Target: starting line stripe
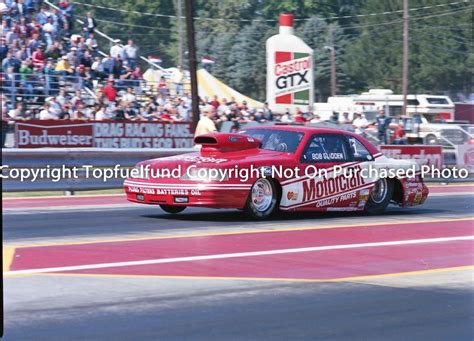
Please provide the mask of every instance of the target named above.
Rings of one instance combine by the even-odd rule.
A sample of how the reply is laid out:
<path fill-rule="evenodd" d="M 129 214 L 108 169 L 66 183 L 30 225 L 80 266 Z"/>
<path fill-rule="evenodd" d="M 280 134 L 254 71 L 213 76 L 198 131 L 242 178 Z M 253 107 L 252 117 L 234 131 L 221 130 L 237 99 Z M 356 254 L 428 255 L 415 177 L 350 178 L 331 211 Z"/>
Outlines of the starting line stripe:
<path fill-rule="evenodd" d="M 3 267 L 3 271 L 4 273 L 9 271 L 12 263 L 16 248 L 14 247 L 3 246 L 2 250 L 2 254 L 3 258 L 2 259 Z"/>
<path fill-rule="evenodd" d="M 236 277 L 214 276 L 173 275 L 127 274 L 112 274 L 106 273 L 102 274 L 94 273 L 44 273 L 38 275 L 43 276 L 80 277 L 118 278 L 145 278 L 166 279 L 189 280 L 229 280 L 233 281 L 237 280 L 242 281 L 262 281 L 285 282 L 336 282 L 359 281 L 363 281 L 404 276 L 415 276 L 446 272 L 469 270 L 474 270 L 474 265 L 468 265 L 466 266 L 460 266 L 420 270 L 399 272 L 382 274 L 354 276 L 325 279 L 288 278 L 262 277 Z"/>
<path fill-rule="evenodd" d="M 474 240 L 474 236 L 460 236 L 458 237 L 430 238 L 426 239 L 403 240 L 384 242 L 349 244 L 312 247 L 272 250 L 235 253 L 185 257 L 170 258 L 154 259 L 137 261 L 119 262 L 92 264 L 72 266 L 32 269 L 10 271 L 4 272 L 4 276 L 15 275 L 25 275 L 45 273 L 75 271 L 110 268 L 147 265 L 208 260 L 248 257 L 282 254 L 323 251 L 361 248 L 391 246 L 408 245 L 427 243 L 435 243 L 457 241 L 463 241 Z"/>

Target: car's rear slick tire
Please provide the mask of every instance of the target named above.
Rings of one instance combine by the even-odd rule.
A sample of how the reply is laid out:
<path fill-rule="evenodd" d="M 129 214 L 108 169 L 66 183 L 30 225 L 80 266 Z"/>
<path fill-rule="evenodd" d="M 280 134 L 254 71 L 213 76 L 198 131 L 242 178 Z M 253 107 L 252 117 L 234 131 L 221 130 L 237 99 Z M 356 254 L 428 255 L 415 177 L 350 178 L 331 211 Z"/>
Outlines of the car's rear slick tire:
<path fill-rule="evenodd" d="M 377 215 L 383 213 L 390 202 L 392 198 L 394 190 L 394 182 L 392 179 L 380 178 L 376 183 L 369 194 L 369 198 L 365 208 L 365 212 L 371 215 Z"/>
<path fill-rule="evenodd" d="M 161 204 L 163 205 L 159 205 L 162 210 L 168 213 L 172 214 L 176 214 L 181 212 L 185 210 L 186 208 L 186 206 L 177 206 L 169 205 Z"/>
<path fill-rule="evenodd" d="M 245 214 L 250 218 L 256 220 L 262 220 L 267 218 L 274 214 L 278 210 L 279 202 L 279 192 L 276 183 L 268 178 L 261 178 L 256 180 L 251 189 L 244 209 Z"/>

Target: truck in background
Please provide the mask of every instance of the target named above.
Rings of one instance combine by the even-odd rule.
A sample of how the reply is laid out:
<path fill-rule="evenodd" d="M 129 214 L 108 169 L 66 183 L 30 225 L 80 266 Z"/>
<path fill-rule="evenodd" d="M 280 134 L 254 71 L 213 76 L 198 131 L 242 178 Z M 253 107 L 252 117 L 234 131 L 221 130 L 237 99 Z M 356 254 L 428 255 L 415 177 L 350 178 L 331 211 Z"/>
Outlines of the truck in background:
<path fill-rule="evenodd" d="M 391 128 L 395 129 L 398 125 L 402 124 L 409 144 L 426 144 L 433 145 L 438 144 L 448 147 L 452 147 L 469 142 L 473 139 L 472 132 L 459 124 L 455 120 L 455 106 L 449 96 L 442 96 L 426 94 L 407 95 L 407 115 L 402 118 L 403 95 L 395 94 L 389 89 L 371 89 L 361 94 L 329 97 L 327 103 L 314 103 L 314 112 L 324 120 L 328 119 L 334 110 L 338 112 L 340 121 L 344 112 L 349 113 L 349 119 L 353 119 L 356 112 L 362 113 L 369 122 L 374 122 L 379 110 L 384 109 L 387 116 L 392 118 Z M 369 126 L 367 132 L 373 135 L 376 130 L 376 126 Z"/>

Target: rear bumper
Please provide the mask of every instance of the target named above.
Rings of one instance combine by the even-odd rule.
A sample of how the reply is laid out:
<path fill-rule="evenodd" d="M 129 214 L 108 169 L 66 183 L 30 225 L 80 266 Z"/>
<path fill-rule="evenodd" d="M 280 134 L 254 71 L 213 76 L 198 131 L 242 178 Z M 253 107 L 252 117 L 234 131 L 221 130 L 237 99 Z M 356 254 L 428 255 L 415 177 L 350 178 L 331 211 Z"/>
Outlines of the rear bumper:
<path fill-rule="evenodd" d="M 402 206 L 414 206 L 423 204 L 426 200 L 428 196 L 429 192 L 428 187 L 423 183 L 425 182 L 415 179 L 410 179 L 406 178 L 402 180 L 403 191 L 404 193 Z"/>
<path fill-rule="evenodd" d="M 124 189 L 128 200 L 132 202 L 144 204 L 157 205 L 190 206 L 218 208 L 243 208 L 247 199 L 251 185 L 209 184 L 179 184 L 161 183 L 163 184 L 127 180 L 124 184 Z"/>

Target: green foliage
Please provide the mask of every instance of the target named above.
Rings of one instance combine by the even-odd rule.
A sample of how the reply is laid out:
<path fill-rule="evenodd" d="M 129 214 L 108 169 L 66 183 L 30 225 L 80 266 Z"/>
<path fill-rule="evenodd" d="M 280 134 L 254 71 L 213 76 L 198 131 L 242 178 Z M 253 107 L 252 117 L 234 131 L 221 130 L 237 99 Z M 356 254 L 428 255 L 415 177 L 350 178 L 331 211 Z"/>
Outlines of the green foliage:
<path fill-rule="evenodd" d="M 268 28 L 262 21 L 255 21 L 242 29 L 237 35 L 228 57 L 228 74 L 227 78 L 230 86 L 234 87 L 240 91 L 247 93 L 259 99 L 265 99 L 266 72 L 265 65 L 265 49 L 261 46 L 265 46 L 266 34 Z"/>
<path fill-rule="evenodd" d="M 472 92 L 473 63 L 472 34 L 472 11 L 464 5 L 452 5 L 418 11 L 410 11 L 410 56 L 409 63 L 410 67 L 409 92 L 428 92 L 437 93 Z M 396 13 L 384 16 L 365 17 L 359 20 L 361 25 L 368 25 L 359 29 L 353 43 L 344 52 L 352 57 L 347 59 L 343 68 L 345 72 L 354 82 L 356 88 L 382 87 L 391 88 L 397 92 L 401 92 L 401 77 L 403 44 L 402 13 Z M 402 10 L 402 1 L 390 1 L 366 0 L 363 9 L 367 13 Z M 442 1 L 424 0 L 413 0 L 409 2 L 411 8 L 415 8 L 447 3 Z"/>
<path fill-rule="evenodd" d="M 278 31 L 278 13 L 293 12 L 296 18 L 295 25 L 296 33 L 314 49 L 315 63 L 315 99 L 322 102 L 330 93 L 330 52 L 328 48 L 334 46 L 336 52 L 338 88 L 339 94 L 360 92 L 375 87 L 390 88 L 397 92 L 401 92 L 403 24 L 401 0 L 241 0 L 194 0 L 195 16 L 200 18 L 195 21 L 198 62 L 205 54 L 216 61 L 208 68 L 212 74 L 245 94 L 265 101 L 265 40 Z M 472 29 L 472 5 L 468 3 L 446 5 L 446 0 L 410 0 L 410 8 L 431 7 L 410 12 L 410 74 L 409 91 L 441 93 L 458 92 L 472 92 L 474 61 Z M 96 5 L 125 10 L 124 12 L 75 5 L 77 15 L 82 16 L 90 10 L 98 21 L 99 29 L 114 38 L 126 39 L 133 38 L 140 47 L 140 54 L 161 56 L 165 68 L 178 64 L 178 20 L 174 17 L 153 16 L 139 14 L 146 12 L 173 16 L 177 15 L 177 0 L 96 0 L 87 2 Z M 185 21 L 182 19 L 184 47 L 187 52 Z M 100 39 L 101 47 L 106 52 L 110 46 L 106 40 Z M 355 15 L 392 12 L 388 14 L 357 16 Z M 184 0 L 181 1 L 184 15 Z"/>
<path fill-rule="evenodd" d="M 330 76 L 331 64 L 330 59 L 331 53 L 331 49 L 334 48 L 336 52 L 336 72 L 337 76 L 339 93 L 344 93 L 348 88 L 347 76 L 342 69 L 342 67 L 345 57 L 344 50 L 349 41 L 340 26 L 336 23 L 328 24 L 323 18 L 313 17 L 305 23 L 299 30 L 299 34 L 302 38 L 310 47 L 314 49 L 314 61 L 315 101 L 322 101 L 330 95 Z"/>

